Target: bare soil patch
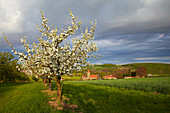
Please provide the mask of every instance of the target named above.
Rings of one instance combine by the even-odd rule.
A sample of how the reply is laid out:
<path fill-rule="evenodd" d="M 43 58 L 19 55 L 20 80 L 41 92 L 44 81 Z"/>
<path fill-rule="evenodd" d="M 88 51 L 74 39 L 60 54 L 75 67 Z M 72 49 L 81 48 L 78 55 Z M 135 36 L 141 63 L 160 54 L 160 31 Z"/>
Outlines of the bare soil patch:
<path fill-rule="evenodd" d="M 79 107 L 78 106 L 73 104 L 70 104 L 70 105 L 66 102 L 70 100 L 70 99 L 64 96 L 62 96 L 62 100 L 60 104 L 58 102 L 57 104 L 57 99 L 55 94 L 57 94 L 57 91 L 44 90 L 40 92 L 45 93 L 48 95 L 49 95 L 51 100 L 47 101 L 49 102 L 47 103 L 55 109 L 60 110 L 69 110 L 73 112 L 75 112 L 75 109 Z M 84 112 L 79 112 L 82 113 Z"/>

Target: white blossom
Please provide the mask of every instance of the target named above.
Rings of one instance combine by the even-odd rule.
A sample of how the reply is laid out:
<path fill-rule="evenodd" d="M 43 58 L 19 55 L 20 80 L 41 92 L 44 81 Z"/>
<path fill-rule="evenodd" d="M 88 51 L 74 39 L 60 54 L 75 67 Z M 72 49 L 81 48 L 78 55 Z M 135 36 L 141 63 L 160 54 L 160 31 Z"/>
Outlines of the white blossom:
<path fill-rule="evenodd" d="M 14 51 L 15 56 L 17 53 L 17 51 Z"/>
<path fill-rule="evenodd" d="M 40 76 L 43 76 L 44 74 L 48 74 L 52 75 L 61 76 L 64 74 L 70 74 L 70 72 L 74 69 L 81 70 L 81 65 L 89 65 L 89 62 L 84 58 L 89 58 L 93 56 L 94 55 L 89 53 L 94 52 L 98 51 L 97 50 L 97 46 L 93 43 L 94 32 L 96 27 L 96 21 L 95 24 L 91 23 L 90 31 L 87 26 L 83 34 L 83 29 L 80 38 L 74 38 L 71 42 L 67 41 L 67 37 L 68 39 L 70 35 L 76 35 L 78 31 L 79 27 L 81 30 L 81 22 L 77 23 L 75 18 L 71 11 L 72 10 L 69 10 L 72 22 L 72 25 L 70 26 L 65 30 L 64 29 L 58 30 L 57 27 L 55 29 L 51 27 L 50 28 L 47 24 L 48 19 L 45 19 L 44 13 L 42 11 L 42 27 L 38 27 L 38 30 L 42 33 L 41 37 L 38 37 L 38 41 L 39 41 L 36 45 L 34 42 L 31 46 L 29 43 L 26 43 L 26 38 L 24 37 L 20 40 L 23 45 L 26 49 L 25 48 L 25 53 L 18 52 L 14 49 L 5 36 L 4 37 L 12 48 L 12 53 L 13 51 L 16 56 L 18 54 L 20 58 L 19 57 L 20 63 L 21 61 L 24 66 L 23 67 L 28 69 L 28 71 L 29 71 Z"/>
<path fill-rule="evenodd" d="M 21 43 L 23 43 L 23 39 L 20 39 Z"/>

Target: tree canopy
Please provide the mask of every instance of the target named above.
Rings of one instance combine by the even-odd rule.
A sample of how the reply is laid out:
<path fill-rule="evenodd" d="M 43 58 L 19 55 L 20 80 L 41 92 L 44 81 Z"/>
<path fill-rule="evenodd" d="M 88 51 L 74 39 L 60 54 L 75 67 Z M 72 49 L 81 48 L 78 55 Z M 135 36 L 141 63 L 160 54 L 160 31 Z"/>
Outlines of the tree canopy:
<path fill-rule="evenodd" d="M 72 18 L 72 26 L 68 26 L 66 29 L 62 29 L 58 30 L 57 27 L 53 29 L 53 26 L 48 26 L 47 23 L 48 18 L 45 18 L 43 11 L 42 13 L 42 28 L 40 28 L 37 24 L 38 30 L 43 34 L 38 38 L 39 44 L 33 43 L 31 46 L 29 42 L 27 42 L 25 37 L 21 38 L 21 42 L 25 48 L 25 52 L 20 52 L 15 49 L 9 42 L 6 36 L 4 34 L 4 37 L 8 43 L 11 47 L 14 54 L 19 55 L 19 61 L 21 61 L 27 68 L 28 69 L 34 73 L 40 76 L 46 74 L 61 76 L 64 74 L 69 74 L 71 73 L 73 69 L 80 70 L 82 65 L 90 65 L 90 61 L 87 61 L 88 58 L 96 58 L 97 55 L 92 54 L 98 50 L 98 49 L 94 41 L 94 32 L 96 28 L 96 21 L 95 19 L 95 23 L 91 22 L 91 27 L 90 29 L 87 27 L 84 32 L 81 28 L 81 20 L 80 22 L 76 22 L 77 19 L 74 16 L 71 11 L 72 10 L 69 10 L 71 18 Z M 75 33 L 79 31 L 81 31 L 81 35 L 77 37 L 75 37 Z M 65 39 L 71 38 L 70 35 L 74 37 L 71 42 Z"/>
<path fill-rule="evenodd" d="M 26 41 L 26 37 L 21 38 L 20 40 L 25 50 L 24 52 L 17 51 L 10 43 L 7 38 L 8 37 L 4 35 L 4 37 L 12 49 L 12 52 L 14 52 L 14 54 L 19 56 L 19 61 L 22 62 L 23 66 L 33 73 L 39 76 L 40 77 L 45 75 L 49 75 L 54 76 L 57 78 L 57 88 L 59 92 L 57 94 L 60 99 L 61 95 L 61 91 L 60 82 L 61 76 L 65 74 L 66 75 L 70 74 L 73 70 L 81 70 L 83 66 L 90 65 L 91 61 L 87 59 L 96 58 L 100 56 L 95 54 L 94 54 L 98 49 L 96 44 L 94 41 L 94 34 L 96 27 L 96 23 L 97 21 L 95 19 L 95 23 L 91 22 L 91 28 L 87 27 L 83 30 L 81 26 L 81 21 L 77 22 L 78 18 L 74 16 L 70 9 L 69 11 L 71 18 L 71 25 L 64 29 L 58 29 L 56 26 L 55 28 L 51 25 L 52 26 L 48 26 L 47 22 L 48 20 L 49 19 L 45 18 L 43 11 L 41 16 L 42 20 L 42 23 L 40 28 L 37 24 L 38 29 L 41 34 L 41 37 L 37 36 L 38 40 L 38 44 L 34 42 L 31 46 L 30 44 L 31 43 Z M 81 34 L 77 36 L 76 35 L 76 34 Z"/>
<path fill-rule="evenodd" d="M 1 81 L 7 81 L 5 82 L 9 81 L 13 81 L 14 83 L 15 79 L 21 80 L 25 80 L 27 78 L 27 80 L 29 80 L 28 77 L 25 77 L 27 76 L 23 73 L 19 72 L 17 68 L 15 68 L 21 66 L 18 64 L 18 60 L 17 59 L 13 59 L 15 58 L 11 53 L 7 52 L 0 52 L 0 77 Z"/>

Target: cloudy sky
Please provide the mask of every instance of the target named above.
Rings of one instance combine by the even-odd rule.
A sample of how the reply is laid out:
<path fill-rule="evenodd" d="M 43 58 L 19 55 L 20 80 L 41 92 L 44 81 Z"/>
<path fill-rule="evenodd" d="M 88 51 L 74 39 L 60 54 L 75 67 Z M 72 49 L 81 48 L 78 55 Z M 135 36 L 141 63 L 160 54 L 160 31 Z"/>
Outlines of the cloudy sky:
<path fill-rule="evenodd" d="M 142 62 L 151 62 L 170 63 L 170 0 L 27 0 L 29 1 L 21 0 L 0 0 L 0 51 L 10 51 L 10 48 L 2 37 L 4 32 L 16 48 L 22 51 L 23 49 L 19 41 L 20 37 L 26 36 L 28 40 L 32 41 L 36 40 L 36 36 L 39 34 L 35 24 L 41 24 L 41 15 L 40 10 L 44 11 L 45 15 L 48 19 L 48 22 L 56 26 L 60 27 L 64 27 L 70 24 L 68 8 L 70 8 L 75 16 L 78 16 L 82 22 L 84 26 L 89 26 L 90 21 L 97 19 L 97 28 L 95 34 L 95 40 L 99 48 L 98 53 L 104 56 L 98 60 L 93 61 L 96 64 L 110 63 L 117 64 L 137 63 Z"/>

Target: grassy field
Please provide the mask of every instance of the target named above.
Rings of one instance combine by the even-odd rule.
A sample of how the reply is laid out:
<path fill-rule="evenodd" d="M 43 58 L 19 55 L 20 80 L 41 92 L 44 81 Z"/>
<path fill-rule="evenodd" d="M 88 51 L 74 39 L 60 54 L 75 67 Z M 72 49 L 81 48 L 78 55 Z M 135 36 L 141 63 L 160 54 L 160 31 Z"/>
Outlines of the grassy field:
<path fill-rule="evenodd" d="M 65 81 L 74 81 L 82 79 L 82 77 L 80 76 L 76 76 L 70 77 L 66 76 L 62 76 L 62 79 L 63 77 Z"/>
<path fill-rule="evenodd" d="M 123 88 L 133 90 L 139 90 L 147 92 L 153 92 L 166 94 L 170 94 L 170 77 L 157 77 L 153 78 L 138 78 L 124 79 L 108 80 L 100 80 L 84 81 L 72 81 L 69 83 L 78 83 L 91 84 L 101 86 L 105 86 L 116 87 L 120 89 Z"/>
<path fill-rule="evenodd" d="M 170 105 L 170 97 L 169 95 L 159 94 L 154 94 L 150 92 L 137 91 L 127 90 L 122 90 L 117 88 L 111 87 L 99 86 L 87 84 L 79 84 L 65 83 L 64 86 L 64 92 L 63 94 L 67 97 L 71 99 L 70 104 L 77 104 L 79 108 L 76 112 L 91 113 L 168 113 L 170 109 L 169 107 Z"/>
<path fill-rule="evenodd" d="M 48 113 L 53 110 L 47 103 L 48 96 L 41 93 L 41 90 L 45 89 L 42 84 L 43 83 L 2 83 L 4 84 L 0 84 L 0 113 Z"/>
<path fill-rule="evenodd" d="M 130 90 L 125 90 L 125 89 L 106 86 L 99 86 L 90 84 L 66 82 L 64 82 L 63 93 L 64 96 L 70 99 L 67 104 L 74 104 L 79 106 L 75 109 L 75 113 L 81 113 L 79 112 L 88 113 L 154 113 L 168 113 L 170 110 L 169 105 L 170 107 L 170 95 L 160 94 L 149 92 Z M 49 96 L 44 93 L 40 93 L 42 92 L 40 91 L 48 88 L 44 87 L 43 83 L 2 83 L 4 84 L 0 84 L 0 113 L 61 113 L 67 113 L 72 111 L 66 110 L 68 111 L 63 111 L 55 110 L 47 104 L 47 101 L 50 100 Z M 56 90 L 56 84 L 57 83 L 53 82 L 52 87 L 53 90 Z"/>

